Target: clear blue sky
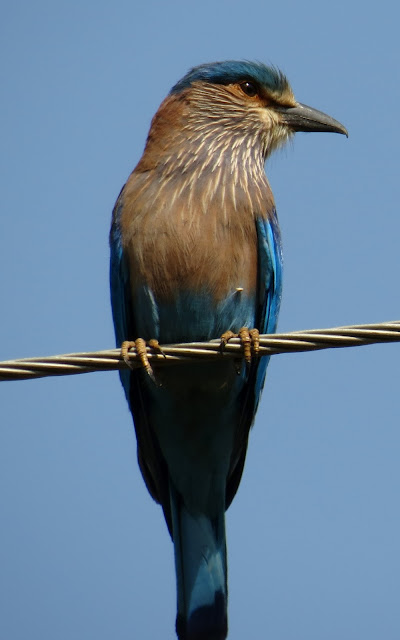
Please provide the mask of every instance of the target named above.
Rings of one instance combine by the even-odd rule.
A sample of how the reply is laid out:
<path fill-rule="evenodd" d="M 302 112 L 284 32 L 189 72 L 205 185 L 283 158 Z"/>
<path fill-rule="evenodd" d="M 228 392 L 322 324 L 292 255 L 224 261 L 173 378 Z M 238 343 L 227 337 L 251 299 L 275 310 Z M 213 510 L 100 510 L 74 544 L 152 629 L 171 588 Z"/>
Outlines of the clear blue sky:
<path fill-rule="evenodd" d="M 285 255 L 284 294 L 279 329 L 290 330 L 400 319 L 399 288 L 399 62 L 398 6 L 395 2 L 326 4 L 320 2 L 212 1 L 131 2 L 18 0 L 3 5 L 1 23 L 0 212 L 0 359 L 109 348 L 114 346 L 108 288 L 108 231 L 112 206 L 126 178 L 140 157 L 151 117 L 170 88 L 193 64 L 230 58 L 256 59 L 278 65 L 288 76 L 299 100 L 329 113 L 347 126 L 351 137 L 322 134 L 298 134 L 293 145 L 273 157 L 267 167 L 281 222 Z M 227 516 L 230 599 L 230 640 L 269 638 L 276 640 L 399 640 L 400 518 L 399 344 L 361 348 L 273 357 L 253 433 L 241 488 Z M 0 384 L 0 638 L 7 640 L 170 640 L 174 639 L 175 587 L 172 546 L 160 510 L 147 493 L 137 467 L 134 430 L 116 372 Z"/>

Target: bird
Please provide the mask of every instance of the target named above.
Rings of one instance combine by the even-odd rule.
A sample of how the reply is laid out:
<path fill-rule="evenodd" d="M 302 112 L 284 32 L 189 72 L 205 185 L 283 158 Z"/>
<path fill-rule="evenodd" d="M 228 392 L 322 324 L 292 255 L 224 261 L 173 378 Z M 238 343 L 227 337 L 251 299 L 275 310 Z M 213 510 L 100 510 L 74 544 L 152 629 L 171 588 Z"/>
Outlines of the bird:
<path fill-rule="evenodd" d="M 285 75 L 278 68 L 258 62 L 229 60 L 194 66 L 174 85 L 152 119 L 143 155 L 121 190 L 113 211 L 110 238 L 111 255 L 110 268 L 111 301 L 117 346 L 126 354 L 133 345 L 142 355 L 143 367 L 120 370 L 120 377 L 136 430 L 138 462 L 149 493 L 161 505 L 174 548 L 177 594 L 176 634 L 180 640 L 224 640 L 228 633 L 227 605 L 228 601 L 225 513 L 237 492 L 245 462 L 248 438 L 265 380 L 268 357 L 257 357 L 258 333 L 275 333 L 281 298 L 282 280 L 281 238 L 273 195 L 265 173 L 265 160 L 297 132 L 332 132 L 347 135 L 347 129 L 332 117 L 297 101 Z M 154 373 L 146 357 L 146 343 L 160 349 L 159 344 L 220 339 L 222 348 L 233 335 L 239 335 L 248 356 L 240 362 L 225 358 L 160 367 Z"/>

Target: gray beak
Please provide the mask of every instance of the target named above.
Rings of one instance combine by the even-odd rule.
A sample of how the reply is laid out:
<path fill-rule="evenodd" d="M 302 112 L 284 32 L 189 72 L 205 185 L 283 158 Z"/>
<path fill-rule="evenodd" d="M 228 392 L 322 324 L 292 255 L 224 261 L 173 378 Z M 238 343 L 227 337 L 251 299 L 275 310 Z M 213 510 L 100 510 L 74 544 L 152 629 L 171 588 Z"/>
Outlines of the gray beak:
<path fill-rule="evenodd" d="M 282 107 L 276 109 L 281 115 L 284 122 L 295 132 L 331 132 L 343 134 L 348 137 L 347 129 L 338 121 L 324 113 L 306 105 L 298 103 L 296 107 Z"/>

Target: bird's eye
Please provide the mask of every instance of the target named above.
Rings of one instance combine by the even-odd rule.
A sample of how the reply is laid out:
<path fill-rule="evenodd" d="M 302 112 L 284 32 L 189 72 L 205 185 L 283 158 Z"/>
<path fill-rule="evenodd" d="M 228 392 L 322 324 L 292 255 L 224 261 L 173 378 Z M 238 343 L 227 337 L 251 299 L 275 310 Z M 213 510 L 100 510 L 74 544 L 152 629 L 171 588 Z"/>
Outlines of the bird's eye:
<path fill-rule="evenodd" d="M 259 93 L 255 84 L 249 81 L 245 81 L 240 84 L 240 86 L 242 90 L 247 96 L 252 97 L 256 96 Z"/>

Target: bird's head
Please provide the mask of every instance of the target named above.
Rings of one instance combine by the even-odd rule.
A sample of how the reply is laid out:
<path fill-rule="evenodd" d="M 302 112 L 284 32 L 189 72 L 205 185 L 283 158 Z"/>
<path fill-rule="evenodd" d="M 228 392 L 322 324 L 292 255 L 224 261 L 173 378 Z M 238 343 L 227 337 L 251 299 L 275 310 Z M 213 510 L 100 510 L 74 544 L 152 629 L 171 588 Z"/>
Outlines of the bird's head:
<path fill-rule="evenodd" d="M 335 132 L 347 135 L 347 131 L 343 125 L 329 116 L 297 101 L 285 75 L 275 68 L 258 62 L 238 61 L 227 61 L 204 64 L 193 68 L 171 89 L 170 97 L 184 97 L 190 106 L 188 121 L 188 127 L 196 126 L 200 136 L 210 130 L 214 130 L 214 136 L 230 131 L 233 144 L 245 141 L 248 145 L 260 143 L 264 159 L 276 148 L 285 142 L 290 136 L 299 131 L 313 132 Z"/>
<path fill-rule="evenodd" d="M 166 175 L 186 176 L 188 186 L 197 176 L 213 173 L 217 177 L 216 170 L 224 167 L 235 179 L 247 184 L 247 176 L 252 175 L 254 179 L 265 180 L 264 161 L 275 149 L 283 144 L 297 131 L 323 131 L 347 134 L 345 127 L 329 116 L 297 101 L 285 76 L 277 69 L 258 62 L 236 61 L 226 61 L 204 64 L 193 68 L 173 87 L 153 118 L 144 153 L 137 167 L 138 172 L 146 172 L 157 167 Z"/>

